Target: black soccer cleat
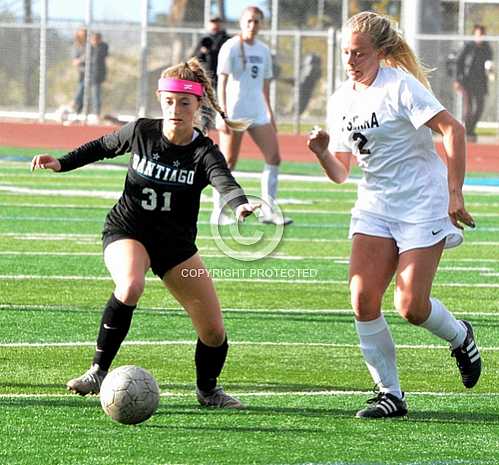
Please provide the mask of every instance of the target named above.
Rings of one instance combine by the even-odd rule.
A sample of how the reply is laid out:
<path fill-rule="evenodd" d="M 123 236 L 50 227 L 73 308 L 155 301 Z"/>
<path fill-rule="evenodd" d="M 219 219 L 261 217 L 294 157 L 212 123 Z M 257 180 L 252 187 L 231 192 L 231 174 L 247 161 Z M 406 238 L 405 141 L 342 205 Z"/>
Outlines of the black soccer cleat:
<path fill-rule="evenodd" d="M 455 357 L 461 376 L 463 384 L 466 388 L 470 388 L 474 387 L 480 378 L 481 370 L 481 359 L 479 351 L 475 341 L 472 325 L 468 321 L 462 320 L 460 321 L 466 326 L 467 334 L 463 343 L 461 346 L 451 351 L 451 356 Z"/>
<path fill-rule="evenodd" d="M 365 419 L 377 419 L 399 417 L 405 416 L 408 412 L 404 394 L 403 395 L 402 400 L 389 393 L 379 392 L 376 397 L 370 399 L 366 402 L 371 405 L 357 412 L 355 417 Z"/>
<path fill-rule="evenodd" d="M 202 406 L 219 408 L 234 409 L 244 409 L 245 407 L 240 400 L 226 393 L 222 387 L 217 387 L 208 392 L 203 391 L 198 388 L 196 389 L 196 393 L 198 401 Z"/>

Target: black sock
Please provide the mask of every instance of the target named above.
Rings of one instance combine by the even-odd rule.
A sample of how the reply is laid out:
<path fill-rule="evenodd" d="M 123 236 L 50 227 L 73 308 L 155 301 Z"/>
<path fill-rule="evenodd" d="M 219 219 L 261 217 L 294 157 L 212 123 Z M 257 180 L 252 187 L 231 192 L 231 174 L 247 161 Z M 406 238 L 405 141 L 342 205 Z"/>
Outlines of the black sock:
<path fill-rule="evenodd" d="M 94 364 L 98 364 L 101 369 L 107 371 L 110 366 L 129 330 L 131 323 L 134 309 L 137 307 L 128 305 L 121 302 L 112 294 L 105 307 L 100 324 L 99 333 L 97 339 L 97 346 L 93 361 Z"/>
<path fill-rule="evenodd" d="M 217 385 L 217 379 L 221 372 L 224 365 L 228 350 L 227 336 L 221 346 L 215 347 L 210 347 L 206 345 L 198 338 L 195 355 L 195 360 L 197 380 L 197 387 L 204 392 L 209 392 Z"/>

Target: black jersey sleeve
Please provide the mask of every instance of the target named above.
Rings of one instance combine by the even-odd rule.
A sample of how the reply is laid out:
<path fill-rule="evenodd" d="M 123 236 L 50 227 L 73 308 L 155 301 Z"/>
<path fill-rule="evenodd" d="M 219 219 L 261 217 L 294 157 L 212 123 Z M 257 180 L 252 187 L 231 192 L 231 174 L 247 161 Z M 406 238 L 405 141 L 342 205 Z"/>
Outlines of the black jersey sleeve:
<path fill-rule="evenodd" d="M 212 146 L 205 154 L 203 158 L 207 177 L 209 182 L 220 194 L 222 198 L 226 199 L 231 208 L 235 209 L 240 205 L 247 203 L 249 202 L 243 190 L 234 178 L 227 165 L 225 158 L 219 150 L 217 146 Z"/>
<path fill-rule="evenodd" d="M 61 165 L 61 172 L 69 171 L 97 161 L 108 158 L 112 158 L 130 151 L 135 129 L 136 122 L 131 122 L 114 132 L 97 139 L 84 144 L 58 159 Z"/>

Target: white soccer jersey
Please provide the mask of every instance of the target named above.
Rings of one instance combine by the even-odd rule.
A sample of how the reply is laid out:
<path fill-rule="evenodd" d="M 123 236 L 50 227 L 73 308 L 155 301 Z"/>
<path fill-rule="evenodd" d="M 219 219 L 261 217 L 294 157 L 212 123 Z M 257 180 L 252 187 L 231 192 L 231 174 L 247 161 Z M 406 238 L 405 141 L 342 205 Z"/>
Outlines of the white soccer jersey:
<path fill-rule="evenodd" d="M 240 36 L 236 35 L 224 43 L 219 53 L 217 74 L 228 74 L 228 78 L 226 91 L 227 111 L 230 117 L 235 113 L 239 116 L 244 115 L 251 118 L 253 114 L 257 115 L 266 110 L 266 106 L 263 94 L 263 88 L 264 80 L 272 78 L 272 64 L 270 50 L 265 44 L 256 39 L 252 45 L 243 42 L 244 52 L 244 59 L 242 55 Z"/>
<path fill-rule="evenodd" d="M 448 206 L 449 198 L 447 180 L 447 169 L 435 150 L 430 129 L 423 124 L 445 109 L 431 93 L 411 75 L 395 68 L 381 67 L 374 82 L 366 90 L 354 91 L 352 81 L 348 80 L 331 96 L 328 108 L 328 124 L 331 137 L 330 152 L 350 152 L 355 155 L 363 176 L 358 188 L 358 197 L 354 211 L 366 211 L 384 218 L 416 223 L 448 216 Z"/>

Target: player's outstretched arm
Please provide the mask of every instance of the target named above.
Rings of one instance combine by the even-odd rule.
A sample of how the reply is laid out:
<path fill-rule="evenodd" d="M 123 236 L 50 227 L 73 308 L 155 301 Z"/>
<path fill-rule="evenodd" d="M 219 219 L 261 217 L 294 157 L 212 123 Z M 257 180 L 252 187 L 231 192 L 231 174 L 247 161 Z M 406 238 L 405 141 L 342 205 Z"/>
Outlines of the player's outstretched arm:
<path fill-rule="evenodd" d="M 39 154 L 32 158 L 30 168 L 32 172 L 36 169 L 51 169 L 52 171 L 59 172 L 61 169 L 61 165 L 58 159 L 48 154 Z"/>

